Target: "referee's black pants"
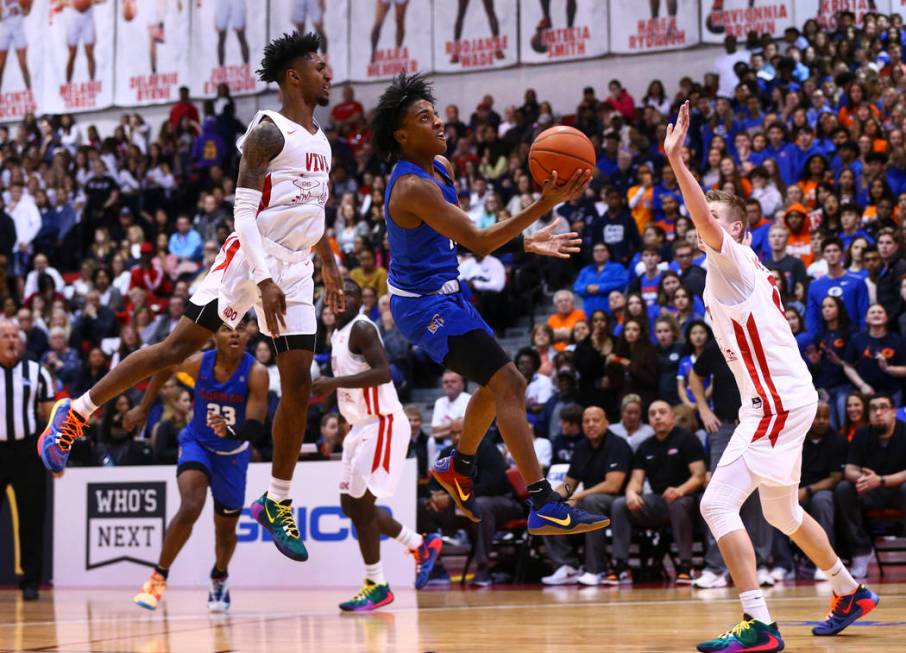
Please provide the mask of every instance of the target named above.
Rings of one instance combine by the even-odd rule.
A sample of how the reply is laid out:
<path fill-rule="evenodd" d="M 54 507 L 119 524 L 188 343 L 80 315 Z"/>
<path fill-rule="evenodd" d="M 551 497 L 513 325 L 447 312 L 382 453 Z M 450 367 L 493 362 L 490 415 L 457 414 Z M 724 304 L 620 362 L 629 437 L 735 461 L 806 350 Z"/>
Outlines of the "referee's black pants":
<path fill-rule="evenodd" d="M 44 551 L 44 522 L 46 509 L 47 473 L 36 452 L 36 437 L 21 440 L 0 442 L 0 508 L 7 497 L 7 487 L 12 485 L 16 500 L 15 511 L 11 505 L 11 513 L 18 513 L 18 530 L 14 525 L 13 532 L 18 531 L 21 566 L 23 574 L 19 587 L 38 586 L 42 575 Z"/>

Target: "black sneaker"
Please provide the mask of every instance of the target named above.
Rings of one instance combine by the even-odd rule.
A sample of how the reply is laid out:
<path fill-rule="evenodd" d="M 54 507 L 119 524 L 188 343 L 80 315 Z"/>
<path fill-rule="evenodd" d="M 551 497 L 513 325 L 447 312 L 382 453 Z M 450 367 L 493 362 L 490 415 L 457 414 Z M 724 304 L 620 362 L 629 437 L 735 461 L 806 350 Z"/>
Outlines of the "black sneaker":
<path fill-rule="evenodd" d="M 601 584 L 608 585 L 631 585 L 633 581 L 630 569 L 624 562 L 617 562 L 610 569 L 601 580 Z"/>
<path fill-rule="evenodd" d="M 24 601 L 35 601 L 39 599 L 39 591 L 37 585 L 27 585 L 22 588 L 22 597 Z"/>
<path fill-rule="evenodd" d="M 472 584 L 478 587 L 490 587 L 494 582 L 491 574 L 487 568 L 479 568 L 473 577 Z"/>
<path fill-rule="evenodd" d="M 677 565 L 675 569 L 676 575 L 674 581 L 677 584 L 682 584 L 691 585 L 693 581 L 692 572 L 692 568 L 690 563 L 682 563 Z"/>

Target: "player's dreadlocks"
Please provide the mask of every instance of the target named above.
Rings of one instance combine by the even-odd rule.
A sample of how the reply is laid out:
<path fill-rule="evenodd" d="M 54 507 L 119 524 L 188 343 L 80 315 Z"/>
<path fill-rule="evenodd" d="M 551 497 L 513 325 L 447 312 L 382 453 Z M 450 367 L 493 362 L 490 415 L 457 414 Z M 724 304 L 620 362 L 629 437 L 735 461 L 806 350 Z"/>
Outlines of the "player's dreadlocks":
<path fill-rule="evenodd" d="M 432 92 L 432 84 L 421 74 L 408 76 L 402 71 L 392 82 L 380 98 L 371 123 L 372 144 L 379 155 L 393 161 L 399 156 L 399 144 L 394 137 L 394 132 L 399 128 L 408 109 L 412 104 L 420 100 L 426 100 L 434 105 L 435 99 Z"/>
<path fill-rule="evenodd" d="M 297 31 L 283 35 L 272 40 L 264 47 L 264 54 L 260 66 L 256 71 L 260 81 L 267 82 L 282 83 L 285 72 L 295 59 L 313 54 L 319 51 L 321 44 L 321 38 L 317 33 L 311 32 L 303 34 Z"/>

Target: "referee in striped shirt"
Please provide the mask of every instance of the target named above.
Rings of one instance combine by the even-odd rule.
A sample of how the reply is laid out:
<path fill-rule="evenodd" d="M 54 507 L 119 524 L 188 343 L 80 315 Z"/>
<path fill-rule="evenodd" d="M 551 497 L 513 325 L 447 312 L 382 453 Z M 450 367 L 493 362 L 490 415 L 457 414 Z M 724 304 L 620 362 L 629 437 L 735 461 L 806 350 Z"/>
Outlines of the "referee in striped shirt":
<path fill-rule="evenodd" d="M 25 600 L 37 600 L 43 564 L 44 540 L 44 523 L 46 508 L 47 473 L 36 452 L 36 443 L 40 426 L 47 422 L 52 406 L 54 394 L 52 380 L 48 371 L 35 362 L 24 358 L 25 343 L 18 327 L 9 320 L 0 320 L 0 504 L 6 498 L 8 486 L 12 486 L 15 498 L 14 533 L 18 531 L 22 576 L 20 586 Z"/>

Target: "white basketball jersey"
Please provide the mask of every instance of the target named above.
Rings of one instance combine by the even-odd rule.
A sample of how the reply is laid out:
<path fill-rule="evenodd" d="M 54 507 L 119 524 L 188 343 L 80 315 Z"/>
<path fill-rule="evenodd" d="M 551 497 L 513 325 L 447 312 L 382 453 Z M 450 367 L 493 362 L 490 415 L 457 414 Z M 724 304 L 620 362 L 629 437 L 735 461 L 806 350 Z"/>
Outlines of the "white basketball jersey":
<path fill-rule="evenodd" d="M 245 134 L 238 139 L 237 146 L 241 151 L 245 139 L 266 115 L 280 129 L 284 138 L 283 150 L 269 162 L 256 224 L 262 236 L 292 251 L 311 249 L 323 236 L 325 229 L 325 208 L 328 198 L 328 187 L 331 162 L 331 145 L 319 127 L 315 134 L 276 111 L 262 110 L 257 113 L 249 125 Z"/>
<path fill-rule="evenodd" d="M 363 388 L 341 388 L 337 389 L 338 407 L 343 417 L 352 425 L 374 420 L 378 415 L 390 415 L 403 410 L 393 383 L 389 382 L 378 386 Z M 380 340 L 380 334 L 375 324 L 365 314 L 360 314 L 341 329 L 336 330 L 331 337 L 332 354 L 331 363 L 334 376 L 347 376 L 357 374 L 371 369 L 364 357 L 351 352 L 349 348 L 349 340 L 352 328 L 358 322 L 366 322 L 374 328 Z"/>
<path fill-rule="evenodd" d="M 703 297 L 716 340 L 736 380 L 740 392 L 743 412 L 762 416 L 752 442 L 768 436 L 772 446 L 783 430 L 787 413 L 793 409 L 817 402 L 818 397 L 812 382 L 812 377 L 801 355 L 784 313 L 780 296 L 770 272 L 762 265 L 754 251 L 725 235 L 721 254 L 707 247 L 708 258 L 729 257 L 743 279 L 753 279 L 753 291 L 743 302 L 731 305 L 715 296 L 715 286 L 722 282 L 719 264 L 709 265 Z"/>

